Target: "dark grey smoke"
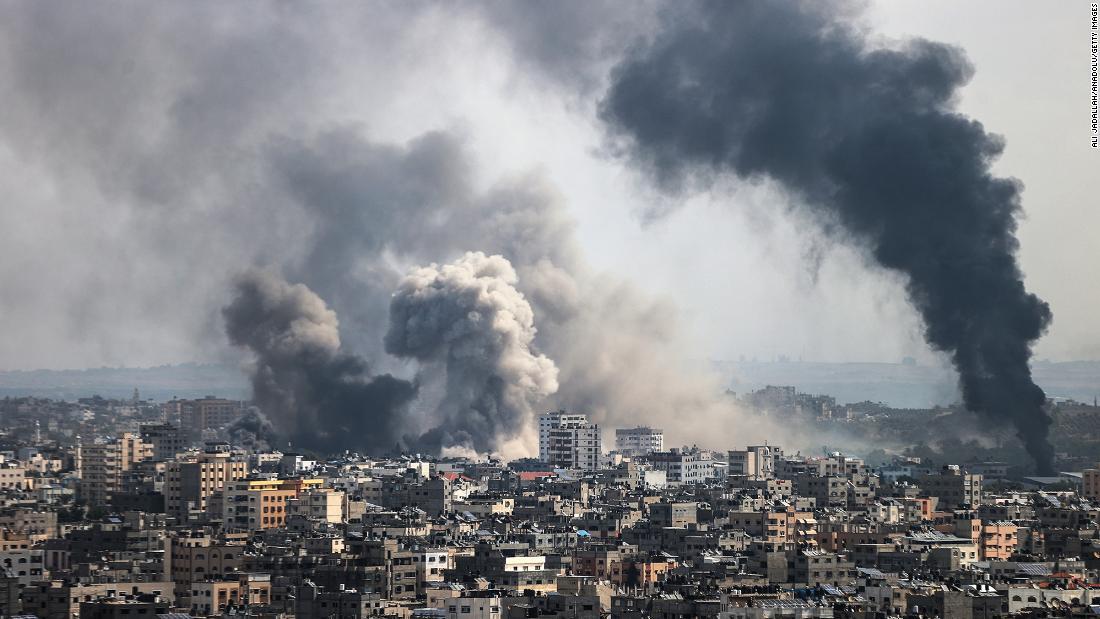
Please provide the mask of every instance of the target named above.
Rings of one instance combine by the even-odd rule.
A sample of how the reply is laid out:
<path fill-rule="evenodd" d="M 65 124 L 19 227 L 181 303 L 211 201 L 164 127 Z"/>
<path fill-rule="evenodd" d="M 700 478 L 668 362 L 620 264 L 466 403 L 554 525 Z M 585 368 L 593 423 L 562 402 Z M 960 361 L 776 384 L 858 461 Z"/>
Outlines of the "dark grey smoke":
<path fill-rule="evenodd" d="M 347 449 L 361 449 L 376 453 L 391 449 L 403 433 L 402 424 L 408 405 L 417 395 L 416 384 L 387 375 L 372 376 L 367 365 L 361 358 L 342 352 L 336 316 L 317 295 L 301 284 L 290 284 L 270 272 L 253 270 L 239 277 L 235 286 L 236 297 L 223 311 L 228 336 L 234 344 L 246 348 L 255 355 L 255 363 L 250 376 L 255 400 L 281 435 L 294 441 L 294 445 L 327 453 Z"/>
<path fill-rule="evenodd" d="M 721 1 L 682 4 L 663 16 L 663 28 L 650 44 L 635 50 L 616 67 L 599 113 L 630 158 L 653 174 L 666 189 L 684 189 L 730 171 L 744 178 L 773 178 L 837 234 L 855 237 L 880 265 L 908 275 L 907 294 L 924 319 L 927 342 L 952 357 L 967 408 L 991 419 L 1011 422 L 1042 474 L 1053 469 L 1044 394 L 1032 381 L 1029 366 L 1032 345 L 1052 319 L 1047 304 L 1025 290 L 1016 256 L 1020 183 L 991 175 L 990 164 L 1002 152 L 1002 140 L 985 132 L 981 124 L 954 111 L 953 98 L 972 71 L 959 49 L 918 39 L 894 49 L 873 49 L 855 27 L 833 16 L 851 14 L 846 3 Z"/>
<path fill-rule="evenodd" d="M 257 407 L 252 406 L 240 417 L 225 428 L 226 433 L 230 441 L 235 445 L 242 445 L 250 447 L 257 451 L 267 451 L 278 448 L 278 434 L 273 424 Z"/>

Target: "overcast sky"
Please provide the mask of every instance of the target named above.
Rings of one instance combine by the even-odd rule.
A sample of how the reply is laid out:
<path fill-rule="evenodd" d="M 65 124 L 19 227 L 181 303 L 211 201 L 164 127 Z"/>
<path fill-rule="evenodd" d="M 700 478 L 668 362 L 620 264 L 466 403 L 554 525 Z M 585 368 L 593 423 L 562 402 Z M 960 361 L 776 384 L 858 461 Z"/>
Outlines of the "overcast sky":
<path fill-rule="evenodd" d="M 786 199 L 771 187 L 731 182 L 675 205 L 608 152 L 595 109 L 623 32 L 646 35 L 646 10 L 620 14 L 627 3 L 602 5 L 577 19 L 522 10 L 530 5 L 420 5 L 391 12 L 394 4 L 261 4 L 119 3 L 107 11 L 102 4 L 9 2 L 0 6 L 0 74 L 5 110 L 0 120 L 0 369 L 70 368 L 235 360 L 219 322 L 232 276 L 253 265 L 293 270 L 309 253 L 310 216 L 290 206 L 294 194 L 271 183 L 269 150 L 349 127 L 374 143 L 402 145 L 430 131 L 443 131 L 459 140 L 474 192 L 532 173 L 556 194 L 575 224 L 576 240 L 592 269 L 625 279 L 676 309 L 682 349 L 688 357 L 721 359 L 789 357 L 833 361 L 897 361 L 908 355 L 927 363 L 941 362 L 921 338 L 921 324 L 906 301 L 899 276 L 868 266 L 859 249 L 824 240 L 814 224 L 773 206 Z M 1020 223 L 1020 260 L 1030 288 L 1050 303 L 1055 320 L 1035 349 L 1038 359 L 1100 359 L 1096 193 L 1098 153 L 1089 147 L 1088 3 L 910 1 L 870 2 L 860 20 L 881 44 L 915 36 L 961 46 L 977 70 L 957 105 L 1008 143 L 995 171 L 1022 180 L 1026 218 Z M 383 326 L 347 340 L 381 340 Z M 393 256 L 395 271 L 414 267 Z"/>

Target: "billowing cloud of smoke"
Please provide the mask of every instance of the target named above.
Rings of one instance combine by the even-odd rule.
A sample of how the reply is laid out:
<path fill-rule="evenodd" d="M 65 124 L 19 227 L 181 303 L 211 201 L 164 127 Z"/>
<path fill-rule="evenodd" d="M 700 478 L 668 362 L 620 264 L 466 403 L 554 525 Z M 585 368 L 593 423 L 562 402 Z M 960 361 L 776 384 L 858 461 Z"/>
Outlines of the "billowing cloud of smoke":
<path fill-rule="evenodd" d="M 952 98 L 972 71 L 959 49 L 918 39 L 892 49 L 871 48 L 857 27 L 835 16 L 852 14 L 845 3 L 718 1 L 679 5 L 664 15 L 664 27 L 653 41 L 628 56 L 613 72 L 612 84 L 601 106 L 601 115 L 633 160 L 655 175 L 664 187 L 678 190 L 725 173 L 776 180 L 836 234 L 854 237 L 880 265 L 906 274 L 908 295 L 923 318 L 928 343 L 952 356 L 967 409 L 1013 424 L 1041 473 L 1053 470 L 1044 393 L 1032 381 L 1029 368 L 1030 348 L 1051 320 L 1047 304 L 1025 290 L 1017 259 L 1016 219 L 1020 211 L 1020 183 L 992 176 L 990 165 L 1003 146 L 978 123 L 953 111 Z"/>
<path fill-rule="evenodd" d="M 532 441 L 535 407 L 558 389 L 557 370 L 552 360 L 531 350 L 536 331 L 532 308 L 515 286 L 517 278 L 513 268 L 502 256 L 471 252 L 452 263 L 416 268 L 402 280 L 390 303 L 390 326 L 385 338 L 385 348 L 391 354 L 443 366 L 447 385 L 437 415 L 439 425 L 421 437 L 419 443 L 435 454 L 443 448 L 464 447 L 480 452 L 500 452 L 508 441 L 523 440 L 528 454 L 537 441 Z"/>
<path fill-rule="evenodd" d="M 250 406 L 244 414 L 225 428 L 226 435 L 231 442 L 236 445 L 242 445 L 250 447 L 257 451 L 265 451 L 276 448 L 278 444 L 278 434 L 275 427 L 263 412 L 254 406 Z"/>
<path fill-rule="evenodd" d="M 300 446 L 325 452 L 365 448 L 381 453 L 394 448 L 393 439 L 407 406 L 417 396 L 416 384 L 387 375 L 372 376 L 367 365 L 361 358 L 342 352 L 336 314 L 313 292 L 301 284 L 290 284 L 269 272 L 253 270 L 239 277 L 236 283 L 236 297 L 223 311 L 228 336 L 233 343 L 251 351 L 256 358 L 251 377 L 255 400 L 279 431 Z"/>
<path fill-rule="evenodd" d="M 578 242 L 569 208 L 542 173 L 481 177 L 467 139 L 460 131 L 430 131 L 446 120 L 412 121 L 392 110 L 449 67 L 424 51 L 466 36 L 473 21 L 507 43 L 525 77 L 534 66 L 549 67 L 551 80 L 590 92 L 630 35 L 649 26 L 654 5 L 637 6 L 626 16 L 614 2 L 571 3 L 352 5 L 263 4 L 262 9 L 202 0 L 184 5 L 122 1 L 126 10 L 104 11 L 83 3 L 10 3 L 0 6 L 0 82 L 10 84 L 0 119 L 0 173 L 9 181 L 0 220 L 0 311 L 12 342 L 0 365 L 128 365 L 217 358 L 235 361 L 222 336 L 227 291 L 244 296 L 227 275 L 260 263 L 310 287 L 340 315 L 339 348 L 330 355 L 279 356 L 259 341 L 248 343 L 264 368 L 256 395 L 274 424 L 302 445 L 323 443 L 309 420 L 332 417 L 332 448 L 391 449 L 398 438 L 424 427 L 416 416 L 437 409 L 447 382 L 428 367 L 401 366 L 381 348 L 391 294 L 411 266 L 452 261 L 474 249 L 510 260 L 538 325 L 535 348 L 556 362 L 561 387 L 543 406 L 583 411 L 607 427 L 637 423 L 665 426 L 671 441 L 762 440 L 770 436 L 764 428 L 740 429 L 718 382 L 687 367 L 673 304 L 619 277 L 594 271 Z M 357 434 L 376 407 L 357 404 L 365 386 L 377 383 L 364 368 L 420 377 L 417 408 Z M 319 401 L 316 390 L 334 384 L 334 401 Z M 376 131 L 396 125 L 404 127 L 381 139 Z"/>

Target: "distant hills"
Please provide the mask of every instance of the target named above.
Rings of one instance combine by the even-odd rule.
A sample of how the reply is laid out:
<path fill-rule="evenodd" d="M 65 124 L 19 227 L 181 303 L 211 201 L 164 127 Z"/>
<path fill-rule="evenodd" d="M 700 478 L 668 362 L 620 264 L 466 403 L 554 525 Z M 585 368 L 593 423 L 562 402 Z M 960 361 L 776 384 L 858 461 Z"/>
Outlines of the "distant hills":
<path fill-rule="evenodd" d="M 927 408 L 934 405 L 947 405 L 959 401 L 955 373 L 950 368 L 901 363 L 842 363 L 783 361 L 767 362 L 745 361 L 717 361 L 712 365 L 727 381 L 730 389 L 739 393 L 755 390 L 767 385 L 793 385 L 801 392 L 834 396 L 840 404 L 869 400 L 884 403 L 895 408 Z M 1050 397 L 1071 399 L 1088 402 L 1100 395 L 1100 361 L 1083 361 L 1061 362 L 1040 361 L 1033 364 L 1033 371 L 1036 381 Z"/>
<path fill-rule="evenodd" d="M 731 390 L 742 393 L 770 385 L 793 385 L 801 392 L 834 396 L 838 402 L 879 401 L 896 408 L 923 408 L 954 403 L 958 400 L 955 374 L 948 368 L 900 363 L 847 363 L 780 361 L 713 361 L 710 367 L 722 376 Z M 234 399 L 247 399 L 250 393 L 248 382 L 237 366 L 189 363 L 148 368 L 98 368 L 79 370 L 0 371 L 0 396 L 32 396 L 71 400 L 93 395 L 128 399 L 136 386 L 144 399 L 167 400 L 173 397 L 190 398 L 212 395 Z M 1036 380 L 1049 396 L 1091 402 L 1100 395 L 1100 361 L 1040 362 L 1032 365 Z"/>
<path fill-rule="evenodd" d="M 143 399 L 167 400 L 173 397 L 190 398 L 212 395 L 233 399 L 247 399 L 250 395 L 249 385 L 239 368 L 225 365 L 188 363 L 147 368 L 96 368 L 80 370 L 56 370 L 0 371 L 0 396 L 31 396 L 70 400 L 95 395 L 112 398 L 129 398 L 137 387 Z"/>

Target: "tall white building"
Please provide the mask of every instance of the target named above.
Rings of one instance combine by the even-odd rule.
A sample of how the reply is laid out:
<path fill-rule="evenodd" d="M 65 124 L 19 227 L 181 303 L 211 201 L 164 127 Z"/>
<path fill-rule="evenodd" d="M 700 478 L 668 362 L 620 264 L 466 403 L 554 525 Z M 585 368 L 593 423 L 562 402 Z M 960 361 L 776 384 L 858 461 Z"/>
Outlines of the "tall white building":
<path fill-rule="evenodd" d="M 663 450 L 664 443 L 662 430 L 642 426 L 634 428 L 616 428 L 616 439 L 615 446 L 616 450 L 626 456 L 640 456 Z"/>
<path fill-rule="evenodd" d="M 539 415 L 539 459 L 555 467 L 586 470 L 598 470 L 602 449 L 602 440 L 599 425 L 589 423 L 586 414 L 569 414 L 561 411 Z"/>

